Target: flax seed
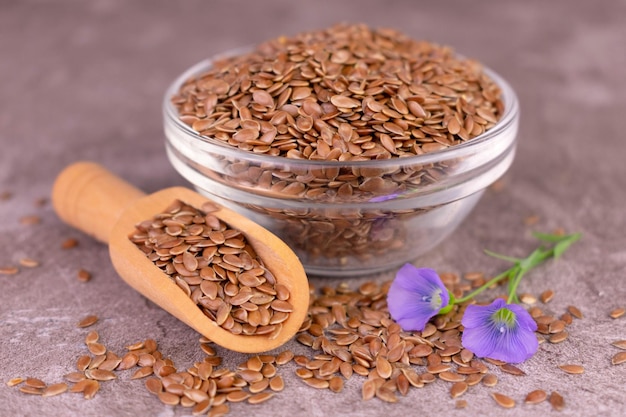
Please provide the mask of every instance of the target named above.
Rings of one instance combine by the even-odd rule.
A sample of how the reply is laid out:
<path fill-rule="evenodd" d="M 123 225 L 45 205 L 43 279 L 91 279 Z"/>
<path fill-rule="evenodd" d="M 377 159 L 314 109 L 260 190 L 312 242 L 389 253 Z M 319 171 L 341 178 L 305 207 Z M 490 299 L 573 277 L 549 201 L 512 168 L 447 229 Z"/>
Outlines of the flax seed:
<path fill-rule="evenodd" d="M 491 395 L 492 397 L 498 405 L 504 408 L 513 408 L 515 405 L 515 401 L 511 398 L 505 395 L 498 393 L 492 393 Z"/>

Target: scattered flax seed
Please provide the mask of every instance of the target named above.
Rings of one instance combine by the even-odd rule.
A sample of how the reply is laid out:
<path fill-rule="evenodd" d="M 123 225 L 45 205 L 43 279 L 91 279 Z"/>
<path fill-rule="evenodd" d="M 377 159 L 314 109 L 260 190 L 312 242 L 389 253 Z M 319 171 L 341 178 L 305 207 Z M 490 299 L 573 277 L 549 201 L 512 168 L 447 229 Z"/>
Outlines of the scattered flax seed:
<path fill-rule="evenodd" d="M 4 267 L 0 267 L 0 274 L 5 275 L 14 275 L 18 273 L 19 271 L 19 269 L 17 267 L 13 266 L 2 266 Z"/>
<path fill-rule="evenodd" d="M 537 224 L 539 222 L 540 218 L 538 215 L 530 215 L 526 217 L 525 216 L 524 223 L 525 225 L 530 226 Z"/>
<path fill-rule="evenodd" d="M 493 392 L 495 393 L 490 394 L 497 404 L 504 408 L 512 408 L 515 406 L 515 402 L 511 397 L 498 393 Z"/>
<path fill-rule="evenodd" d="M 35 215 L 28 215 L 20 218 L 20 223 L 24 225 L 35 225 L 41 223 L 41 219 L 39 216 Z"/>
<path fill-rule="evenodd" d="M 68 386 L 65 382 L 62 382 L 58 383 L 52 384 L 43 389 L 42 393 L 42 397 L 49 397 L 58 395 L 63 393 L 67 391 L 68 390 Z"/>
<path fill-rule="evenodd" d="M 39 266 L 39 262 L 31 258 L 26 257 L 19 260 L 20 265 L 21 265 L 28 268 L 33 268 Z"/>
<path fill-rule="evenodd" d="M 88 282 L 91 278 L 91 273 L 87 271 L 84 269 L 79 269 L 77 276 L 78 280 L 82 282 Z"/>
<path fill-rule="evenodd" d="M 466 408 L 468 404 L 467 401 L 463 399 L 460 399 L 455 402 L 455 408 L 458 409 L 462 409 Z"/>
<path fill-rule="evenodd" d="M 584 373 L 584 367 L 580 365 L 572 364 L 567 364 L 563 365 L 559 365 L 559 368 L 565 372 L 569 374 L 580 374 Z"/>
<path fill-rule="evenodd" d="M 32 378 L 27 378 L 25 381 L 25 385 L 26 385 L 33 388 L 45 388 L 46 386 L 46 384 L 41 380 L 37 378 L 34 378 L 30 377 Z"/>
<path fill-rule="evenodd" d="M 98 316 L 94 315 L 89 315 L 80 320 L 80 321 L 77 326 L 80 328 L 83 328 L 91 326 L 95 324 L 98 320 Z"/>
<path fill-rule="evenodd" d="M 564 409 L 565 404 L 564 399 L 558 392 L 554 391 L 550 394 L 549 401 L 554 410 L 560 411 Z"/>
<path fill-rule="evenodd" d="M 541 293 L 540 298 L 541 302 L 545 304 L 546 303 L 550 302 L 553 299 L 554 295 L 554 291 L 553 291 L 549 289 Z"/>
<path fill-rule="evenodd" d="M 13 197 L 13 195 L 11 192 L 7 191 L 4 191 L 0 193 L 0 201 L 7 201 Z"/>
<path fill-rule="evenodd" d="M 567 309 L 570 314 L 576 318 L 581 319 L 583 318 L 583 315 L 581 311 L 576 307 L 572 305 L 569 305 Z"/>
<path fill-rule="evenodd" d="M 485 386 L 489 387 L 493 387 L 498 383 L 498 379 L 496 375 L 494 374 L 487 374 L 482 378 L 482 382 Z"/>
<path fill-rule="evenodd" d="M 21 377 L 17 377 L 9 380 L 6 384 L 8 387 L 12 387 L 20 384 L 25 381 L 25 379 Z"/>
<path fill-rule="evenodd" d="M 517 367 L 513 365 L 509 364 L 503 364 L 500 368 L 501 370 L 505 372 L 513 375 L 520 376 L 526 375 L 526 373 Z"/>
<path fill-rule="evenodd" d="M 456 382 L 451 386 L 450 390 L 450 394 L 452 398 L 456 398 L 460 396 L 466 392 L 468 390 L 469 386 L 466 382 Z"/>
<path fill-rule="evenodd" d="M 613 356 L 612 359 L 612 364 L 614 365 L 618 365 L 623 363 L 626 362 L 626 352 L 619 352 Z"/>
<path fill-rule="evenodd" d="M 626 340 L 617 340 L 619 341 L 612 342 L 612 345 L 620 349 L 625 350 L 626 350 Z"/>
<path fill-rule="evenodd" d="M 39 197 L 41 198 L 37 198 L 34 202 L 34 206 L 38 208 L 41 208 L 46 206 L 48 202 L 49 201 L 47 197 Z"/>
<path fill-rule="evenodd" d="M 537 302 L 537 298 L 532 294 L 528 293 L 524 293 L 519 296 L 519 297 L 522 302 L 523 303 L 529 305 L 535 304 Z"/>
<path fill-rule="evenodd" d="M 621 307 L 613 310 L 609 313 L 609 316 L 614 319 L 620 318 L 621 317 L 626 313 L 626 309 Z"/>
<path fill-rule="evenodd" d="M 37 395 L 41 395 L 43 390 L 41 389 L 43 388 L 37 388 L 25 385 L 19 387 L 19 391 L 26 394 Z"/>
<path fill-rule="evenodd" d="M 539 389 L 531 392 L 526 396 L 525 401 L 526 403 L 531 404 L 537 404 L 542 402 L 546 400 L 547 398 L 547 393 L 543 390 Z"/>
<path fill-rule="evenodd" d="M 548 341 L 555 344 L 557 343 L 561 343 L 562 342 L 568 338 L 569 334 L 567 331 L 561 331 L 563 332 L 556 333 L 549 336 Z"/>
<path fill-rule="evenodd" d="M 77 239 L 73 238 L 68 238 L 61 243 L 61 248 L 64 249 L 70 249 L 76 247 L 78 244 L 79 243 Z"/>

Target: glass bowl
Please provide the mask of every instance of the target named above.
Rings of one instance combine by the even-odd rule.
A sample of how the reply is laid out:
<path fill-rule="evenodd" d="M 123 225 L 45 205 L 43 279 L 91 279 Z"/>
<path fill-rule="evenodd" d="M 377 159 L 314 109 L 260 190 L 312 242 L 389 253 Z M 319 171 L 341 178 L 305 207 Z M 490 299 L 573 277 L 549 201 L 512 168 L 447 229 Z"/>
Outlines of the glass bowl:
<path fill-rule="evenodd" d="M 296 159 L 247 152 L 199 134 L 180 120 L 171 99 L 185 81 L 211 67 L 212 62 L 211 58 L 195 65 L 178 77 L 167 90 L 163 105 L 167 155 L 175 169 L 201 193 L 221 204 L 237 211 L 267 228 L 287 243 L 298 255 L 308 274 L 336 277 L 375 273 L 390 269 L 419 257 L 435 247 L 454 231 L 477 203 L 486 188 L 504 174 L 514 159 L 519 116 L 519 107 L 515 92 L 507 82 L 488 68 L 483 69 L 501 89 L 504 112 L 494 127 L 464 143 L 421 155 L 380 160 L 343 162 Z"/>

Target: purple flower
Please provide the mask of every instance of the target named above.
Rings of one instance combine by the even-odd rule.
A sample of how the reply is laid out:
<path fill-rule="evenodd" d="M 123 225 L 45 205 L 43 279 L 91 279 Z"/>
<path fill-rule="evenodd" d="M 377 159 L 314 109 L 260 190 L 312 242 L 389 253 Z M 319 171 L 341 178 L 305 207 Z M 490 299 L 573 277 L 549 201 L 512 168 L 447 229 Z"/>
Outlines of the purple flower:
<path fill-rule="evenodd" d="M 504 361 L 510 363 L 519 363 L 528 359 L 538 350 L 538 343 L 535 333 L 537 327 L 536 323 L 527 311 L 517 304 L 507 304 L 503 299 L 497 299 L 487 306 L 468 305 L 461 322 L 464 327 L 462 339 L 462 345 L 471 351 L 478 357 L 487 357 Z"/>
<path fill-rule="evenodd" d="M 449 304 L 449 293 L 439 277 L 434 270 L 426 268 L 417 268 L 410 264 L 405 264 L 398 272 L 388 291 L 387 300 L 388 308 L 392 317 L 405 331 L 416 330 L 423 330 L 427 322 Z"/>

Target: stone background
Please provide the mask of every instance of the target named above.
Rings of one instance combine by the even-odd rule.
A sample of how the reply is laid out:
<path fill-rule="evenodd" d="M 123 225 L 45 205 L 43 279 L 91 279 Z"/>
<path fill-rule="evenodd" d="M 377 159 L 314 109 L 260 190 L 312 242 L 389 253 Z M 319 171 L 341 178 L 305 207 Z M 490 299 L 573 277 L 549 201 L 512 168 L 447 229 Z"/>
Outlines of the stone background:
<path fill-rule="evenodd" d="M 231 415 L 277 416 L 378 415 L 423 415 L 434 416 L 499 415 L 626 416 L 626 365 L 612 366 L 609 358 L 618 351 L 609 343 L 626 337 L 626 317 L 615 320 L 608 317 L 609 310 L 626 304 L 625 266 L 626 146 L 624 138 L 626 101 L 625 3 L 621 1 L 552 1 L 498 2 L 485 0 L 426 2 L 406 0 L 319 1 L 129 1 L 117 0 L 71 1 L 2 0 L 0 10 L 0 192 L 11 192 L 14 197 L 0 203 L 0 266 L 17 264 L 24 255 L 41 261 L 42 266 L 0 277 L 0 412 L 3 416 L 189 416 L 188 410 L 164 406 L 143 388 L 143 382 L 123 378 L 106 384 L 91 402 L 71 393 L 48 399 L 28 396 L 3 383 L 15 376 L 32 376 L 54 383 L 74 368 L 75 359 L 86 351 L 82 342 L 86 331 L 75 326 L 86 314 L 97 314 L 101 321 L 95 326 L 107 346 L 120 354 L 129 343 L 153 337 L 181 369 L 202 358 L 197 334 L 132 291 L 114 272 L 105 247 L 60 222 L 49 204 L 39 208 L 34 201 L 49 195 L 53 179 L 66 164 L 83 159 L 97 161 L 147 192 L 185 183 L 170 166 L 165 156 L 160 107 L 165 87 L 185 68 L 217 52 L 344 21 L 397 28 L 411 36 L 450 45 L 462 54 L 479 59 L 505 77 L 519 93 L 522 115 L 517 156 L 500 192 L 488 191 L 467 220 L 451 238 L 415 263 L 444 271 L 497 273 L 505 265 L 482 254 L 483 247 L 521 257 L 535 248 L 531 230 L 548 231 L 560 228 L 585 235 L 560 261 L 547 263 L 526 278 L 521 290 L 538 294 L 551 287 L 557 295 L 544 309 L 559 316 L 569 304 L 578 306 L 586 316 L 569 327 L 570 339 L 559 345 L 543 344 L 535 357 L 520 366 L 528 375 L 520 378 L 498 372 L 500 383 L 495 389 L 477 385 L 464 395 L 469 408 L 457 411 L 448 395 L 449 383 L 436 382 L 393 404 L 360 401 L 361 378 L 353 377 L 340 395 L 311 389 L 295 379 L 293 363 L 280 369 L 288 387 L 269 402 L 259 406 L 233 405 Z M 567 407 L 558 414 L 546 403 L 534 406 L 522 404 L 526 393 L 538 388 L 562 393 Z M 488 394 L 496 390 L 517 399 L 518 407 L 506 411 L 496 406 Z M 556 367 L 565 362 L 585 365 L 584 375 L 566 375 Z M 227 365 L 235 366 L 246 356 L 220 350 Z M 93 271 L 93 279 L 85 285 L 75 278 L 80 267 Z M 40 215 L 42 224 L 27 226 L 18 221 L 24 215 Z M 71 236 L 81 243 L 73 250 L 60 250 L 60 243 Z M 293 341 L 287 346 L 298 353 L 310 353 Z M 524 223 L 530 215 L 539 220 L 532 228 Z M 316 286 L 338 281 L 311 279 Z M 381 282 L 392 277 L 391 273 L 373 277 Z"/>

